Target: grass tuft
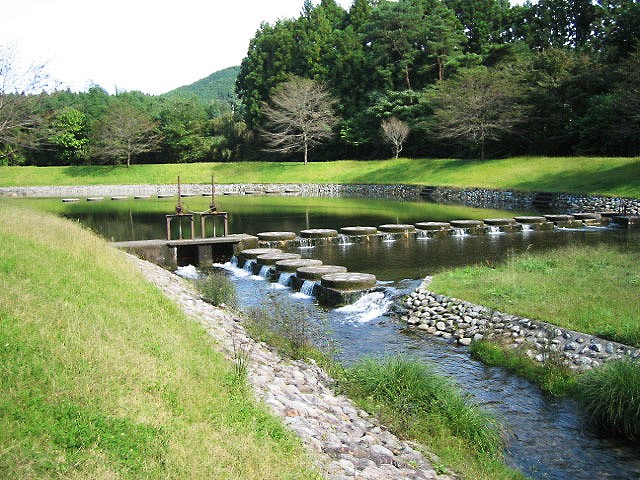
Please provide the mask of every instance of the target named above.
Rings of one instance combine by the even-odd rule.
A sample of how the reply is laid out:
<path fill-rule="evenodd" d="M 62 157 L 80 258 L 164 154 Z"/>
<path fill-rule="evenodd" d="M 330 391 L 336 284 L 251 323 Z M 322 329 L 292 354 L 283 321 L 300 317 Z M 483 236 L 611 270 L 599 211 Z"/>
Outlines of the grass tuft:
<path fill-rule="evenodd" d="M 594 426 L 610 433 L 634 440 L 640 440 L 640 362 L 628 360 L 611 362 L 583 374 L 579 377 L 575 389 L 575 393 Z"/>
<path fill-rule="evenodd" d="M 233 282 L 225 272 L 218 270 L 213 270 L 204 277 L 198 280 L 196 285 L 204 300 L 216 306 L 225 306 L 231 308 L 237 308 L 237 296 L 235 286 Z"/>

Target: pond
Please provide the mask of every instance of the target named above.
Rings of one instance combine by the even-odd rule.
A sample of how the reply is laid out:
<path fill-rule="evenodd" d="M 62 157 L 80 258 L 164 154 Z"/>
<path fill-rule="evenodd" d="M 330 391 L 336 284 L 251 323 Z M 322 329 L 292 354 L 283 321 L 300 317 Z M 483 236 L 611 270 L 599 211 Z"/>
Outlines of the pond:
<path fill-rule="evenodd" d="M 408 334 L 386 314 L 393 297 L 413 290 L 424 276 L 456 266 L 481 262 L 501 262 L 511 253 L 529 250 L 542 250 L 575 243 L 585 244 L 639 242 L 640 232 L 597 228 L 588 229 L 420 239 L 345 245 L 320 246 L 310 249 L 296 249 L 303 257 L 320 259 L 325 263 L 344 265 L 350 270 L 375 274 L 387 287 L 387 295 L 369 297 L 351 307 L 326 311 L 313 303 L 312 299 L 292 292 L 282 286 L 274 286 L 229 264 L 224 267 L 232 274 L 244 305 L 260 303 L 267 293 L 275 291 L 284 301 L 305 302 L 319 318 L 328 316 L 329 326 L 338 347 L 340 360 L 348 363 L 364 356 L 379 356 L 403 353 L 431 362 L 441 373 L 453 378 L 481 404 L 495 412 L 511 432 L 506 461 L 532 478 L 549 479 L 640 478 L 640 457 L 637 446 L 601 438 L 587 428 L 572 401 L 550 397 L 528 382 L 500 368 L 485 366 L 469 357 L 468 350 L 427 335 Z M 218 208 L 229 212 L 230 232 L 253 234 L 264 231 L 298 231 L 309 228 L 339 228 L 345 226 L 368 225 L 508 217 L 532 212 L 515 212 L 440 205 L 424 202 L 340 198 L 264 197 L 222 197 L 218 199 Z M 163 200 L 109 201 L 94 203 L 61 204 L 60 200 L 27 199 L 19 201 L 78 220 L 108 239 L 116 241 L 161 238 L 165 235 L 164 214 L 172 213 L 176 198 Z M 208 209 L 209 198 L 190 198 L 183 201 L 188 210 L 201 211 Z"/>

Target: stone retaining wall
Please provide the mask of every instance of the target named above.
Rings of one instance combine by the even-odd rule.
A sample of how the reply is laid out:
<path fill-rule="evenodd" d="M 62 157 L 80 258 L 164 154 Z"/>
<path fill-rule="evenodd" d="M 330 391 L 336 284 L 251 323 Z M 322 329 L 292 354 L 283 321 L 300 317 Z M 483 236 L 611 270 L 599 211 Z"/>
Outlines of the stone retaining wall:
<path fill-rule="evenodd" d="M 450 340 L 466 346 L 477 340 L 486 339 L 505 339 L 514 346 L 522 345 L 530 357 L 540 362 L 544 362 L 550 352 L 557 352 L 564 356 L 571 368 L 578 370 L 590 369 L 608 361 L 625 357 L 640 358 L 640 350 L 593 336 L 563 328 L 547 323 L 501 312 L 461 300 L 434 293 L 427 289 L 428 279 L 418 289 L 410 294 L 404 304 L 405 310 L 401 318 L 412 328 Z"/>
<path fill-rule="evenodd" d="M 501 190 L 478 188 L 432 187 L 414 185 L 382 185 L 360 184 L 349 185 L 335 184 L 218 184 L 215 191 L 219 194 L 241 194 L 248 191 L 265 192 L 297 193 L 307 196 L 386 198 L 408 200 L 416 200 L 420 198 L 421 193 L 427 193 L 427 198 L 443 203 L 453 203 L 486 208 L 521 209 L 533 210 L 538 193 L 509 190 Z M 0 196 L 57 197 L 83 198 L 101 196 L 107 197 L 116 196 L 177 195 L 177 187 L 174 183 L 169 185 L 109 185 L 75 186 L 7 187 L 0 187 Z M 550 209 L 567 213 L 587 211 L 615 211 L 630 215 L 640 215 L 640 199 L 563 193 L 551 193 Z M 182 193 L 194 195 L 211 194 L 210 184 L 183 184 Z"/>

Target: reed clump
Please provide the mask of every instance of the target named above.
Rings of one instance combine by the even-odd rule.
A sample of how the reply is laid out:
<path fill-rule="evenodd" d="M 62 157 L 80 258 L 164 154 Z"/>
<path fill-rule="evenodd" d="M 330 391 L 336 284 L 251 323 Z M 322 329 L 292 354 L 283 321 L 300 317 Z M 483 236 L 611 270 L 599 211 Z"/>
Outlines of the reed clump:
<path fill-rule="evenodd" d="M 631 360 L 620 360 L 608 363 L 600 367 L 584 373 L 578 378 L 574 393 L 594 426 L 611 434 L 634 440 L 640 440 L 640 362 Z"/>

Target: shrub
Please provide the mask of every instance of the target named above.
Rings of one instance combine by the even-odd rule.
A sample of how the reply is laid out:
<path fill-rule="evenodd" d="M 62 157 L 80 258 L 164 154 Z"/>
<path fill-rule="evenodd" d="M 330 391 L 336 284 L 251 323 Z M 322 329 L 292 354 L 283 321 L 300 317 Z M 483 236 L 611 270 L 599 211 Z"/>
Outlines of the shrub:
<path fill-rule="evenodd" d="M 235 285 L 225 272 L 217 270 L 212 270 L 208 275 L 197 282 L 197 287 L 201 294 L 204 300 L 216 306 L 227 306 L 233 308 L 237 307 L 237 298 Z"/>
<path fill-rule="evenodd" d="M 640 440 L 640 362 L 628 360 L 621 360 L 608 363 L 583 374 L 579 378 L 575 389 L 575 393 L 590 418 L 593 425 L 605 431 L 634 440 Z"/>

